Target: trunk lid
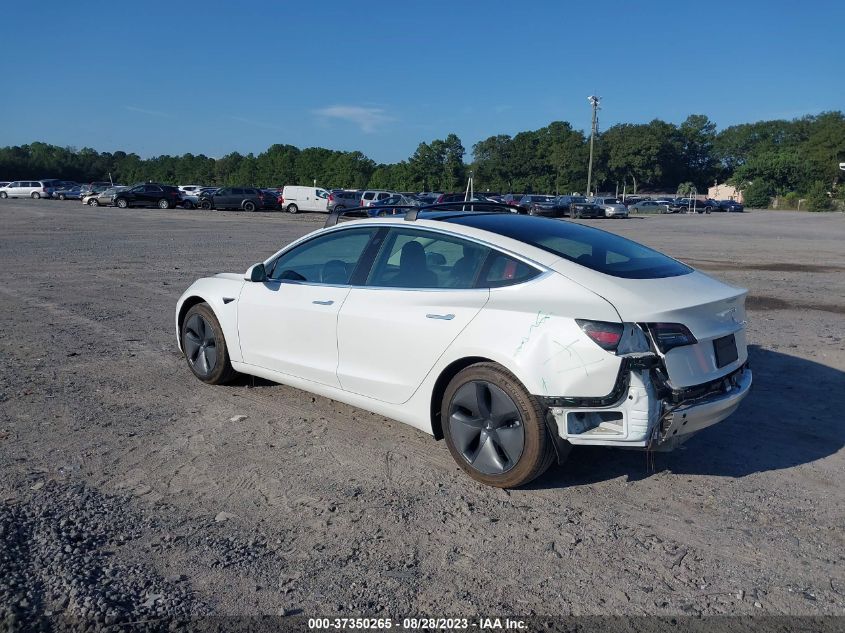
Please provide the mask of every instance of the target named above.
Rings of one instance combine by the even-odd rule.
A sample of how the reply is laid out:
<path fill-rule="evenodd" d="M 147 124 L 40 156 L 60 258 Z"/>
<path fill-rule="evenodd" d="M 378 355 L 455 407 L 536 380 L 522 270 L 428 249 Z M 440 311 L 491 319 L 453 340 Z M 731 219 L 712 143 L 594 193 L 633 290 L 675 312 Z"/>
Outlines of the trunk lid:
<path fill-rule="evenodd" d="M 607 300 L 614 306 L 623 322 L 648 323 L 678 323 L 687 327 L 696 339 L 698 343 L 672 348 L 662 355 L 671 386 L 676 389 L 702 384 L 729 374 L 747 361 L 745 326 L 746 321 L 745 304 L 747 290 L 731 286 L 697 271 L 681 276 L 652 279 L 624 279 L 589 271 L 587 287 Z M 732 351 L 735 344 L 736 359 Z"/>

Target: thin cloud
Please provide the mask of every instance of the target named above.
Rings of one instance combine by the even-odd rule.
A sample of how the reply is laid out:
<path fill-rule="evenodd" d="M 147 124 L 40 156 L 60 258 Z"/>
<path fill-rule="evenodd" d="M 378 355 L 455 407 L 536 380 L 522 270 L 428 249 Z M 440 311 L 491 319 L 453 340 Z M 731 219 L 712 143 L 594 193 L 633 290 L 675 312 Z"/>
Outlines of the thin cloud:
<path fill-rule="evenodd" d="M 384 108 L 359 106 L 339 105 L 328 106 L 314 111 L 315 114 L 321 117 L 337 119 L 347 121 L 356 125 L 365 133 L 373 133 L 384 124 L 394 120 L 394 118 L 386 114 Z"/>
<path fill-rule="evenodd" d="M 132 112 L 136 112 L 152 116 L 163 117 L 170 117 L 173 116 L 169 113 L 161 111 L 147 109 L 129 105 L 124 105 L 125 109 Z"/>

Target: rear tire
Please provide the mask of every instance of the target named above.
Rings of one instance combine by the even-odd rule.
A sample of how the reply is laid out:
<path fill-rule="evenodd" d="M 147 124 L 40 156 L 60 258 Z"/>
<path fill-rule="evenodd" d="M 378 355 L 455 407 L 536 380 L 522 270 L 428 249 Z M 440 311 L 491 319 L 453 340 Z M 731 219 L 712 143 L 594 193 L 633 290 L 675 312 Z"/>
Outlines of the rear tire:
<path fill-rule="evenodd" d="M 236 374 L 230 363 L 226 342 L 220 324 L 213 311 L 207 303 L 200 303 L 190 308 L 186 314 L 181 328 L 183 349 L 189 368 L 198 379 L 208 384 L 218 385 L 230 381 Z"/>
<path fill-rule="evenodd" d="M 536 400 L 512 374 L 496 363 L 479 363 L 470 366 L 458 373 L 447 386 L 441 405 L 441 417 L 444 434 L 449 450 L 458 465 L 474 479 L 487 485 L 503 488 L 512 488 L 525 485 L 545 472 L 554 460 L 555 452 L 545 421 L 545 412 Z"/>
<path fill-rule="evenodd" d="M 58 197 L 58 199 L 62 201 L 66 200 L 66 196 L 64 194 L 60 194 Z"/>
<path fill-rule="evenodd" d="M 286 211 L 291 214 L 295 214 L 298 213 L 298 209 L 297 205 L 293 204 L 289 204 L 286 208 Z"/>
<path fill-rule="evenodd" d="M 31 194 L 31 198 L 34 199 L 40 199 L 41 197 L 39 193 L 38 192 L 34 192 Z"/>
<path fill-rule="evenodd" d="M 256 206 L 253 202 L 249 201 L 248 201 L 244 203 L 243 207 L 244 211 L 250 212 L 254 212 L 256 210 Z"/>
<path fill-rule="evenodd" d="M 195 209 L 195 205 L 190 201 L 184 201 L 182 205 L 184 209 L 189 210 Z"/>
<path fill-rule="evenodd" d="M 170 202 L 166 199 L 160 199 L 157 204 L 158 208 L 163 209 L 163 210 L 170 209 Z"/>

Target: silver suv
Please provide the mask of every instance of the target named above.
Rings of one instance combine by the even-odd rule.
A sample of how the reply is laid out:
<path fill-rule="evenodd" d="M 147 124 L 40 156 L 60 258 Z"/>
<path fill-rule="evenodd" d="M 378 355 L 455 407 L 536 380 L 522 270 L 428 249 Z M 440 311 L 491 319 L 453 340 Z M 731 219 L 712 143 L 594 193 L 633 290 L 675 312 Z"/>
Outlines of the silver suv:
<path fill-rule="evenodd" d="M 604 209 L 605 217 L 610 218 L 622 217 L 627 218 L 628 216 L 628 209 L 617 198 L 609 197 L 596 197 L 592 199 L 593 203 Z"/>
<path fill-rule="evenodd" d="M 369 207 L 375 202 L 386 199 L 392 195 L 392 192 L 380 190 L 367 190 L 362 193 L 360 207 Z"/>
<path fill-rule="evenodd" d="M 16 181 L 10 182 L 6 187 L 0 187 L 0 198 L 18 198 L 29 197 L 34 199 L 43 198 L 50 198 L 54 190 L 52 185 L 54 181 L 27 181 Z"/>

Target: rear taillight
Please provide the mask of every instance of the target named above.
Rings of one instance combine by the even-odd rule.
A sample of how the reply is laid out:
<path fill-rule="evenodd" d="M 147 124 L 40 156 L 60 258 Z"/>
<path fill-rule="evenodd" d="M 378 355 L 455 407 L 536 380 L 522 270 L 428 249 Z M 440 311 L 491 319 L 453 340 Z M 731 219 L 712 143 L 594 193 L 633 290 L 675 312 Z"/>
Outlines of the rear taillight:
<path fill-rule="evenodd" d="M 694 344 L 698 342 L 694 336 L 686 326 L 676 323 L 649 323 L 647 326 L 659 350 L 664 354 L 674 348 Z"/>
<path fill-rule="evenodd" d="M 608 351 L 615 351 L 621 339 L 624 329 L 623 325 L 620 323 L 576 319 L 576 323 L 581 327 L 582 331 L 598 345 Z"/>
<path fill-rule="evenodd" d="M 334 195 L 332 194 L 330 194 L 328 198 L 329 203 L 334 201 Z"/>

